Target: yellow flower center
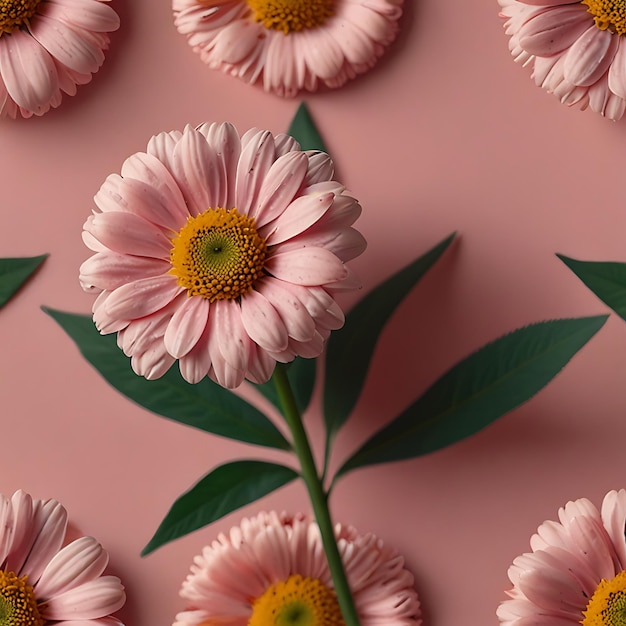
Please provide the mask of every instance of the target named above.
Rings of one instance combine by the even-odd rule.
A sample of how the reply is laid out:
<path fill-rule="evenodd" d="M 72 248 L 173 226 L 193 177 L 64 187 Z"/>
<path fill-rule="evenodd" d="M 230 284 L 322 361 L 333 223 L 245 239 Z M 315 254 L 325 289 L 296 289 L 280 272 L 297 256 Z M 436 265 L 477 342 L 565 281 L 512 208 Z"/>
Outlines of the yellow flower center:
<path fill-rule="evenodd" d="M 17 28 L 26 22 L 34 15 L 41 0 L 0 0 L 0 36 L 5 33 L 10 33 Z"/>
<path fill-rule="evenodd" d="M 262 24 L 265 28 L 283 31 L 286 35 L 291 31 L 298 31 L 323 25 L 326 20 L 334 14 L 334 0 L 245 0 L 252 11 L 254 20 Z"/>
<path fill-rule="evenodd" d="M 179 285 L 187 289 L 190 296 L 199 295 L 213 302 L 217 300 L 234 299 L 248 292 L 256 280 L 262 275 L 267 249 L 266 243 L 258 234 L 252 218 L 239 214 L 235 208 L 228 210 L 222 208 L 210 209 L 195 217 L 190 217 L 174 238 L 170 256 L 172 266 L 170 273 L 177 277 Z"/>
<path fill-rule="evenodd" d="M 626 571 L 621 571 L 616 577 L 609 581 L 603 579 L 599 584 L 583 613 L 584 618 L 580 623 L 584 626 L 626 626 Z"/>
<path fill-rule="evenodd" d="M 594 24 L 601 30 L 608 30 L 619 35 L 626 35 L 626 0 L 582 0 L 582 3 L 588 7 L 587 12 L 594 16 Z"/>
<path fill-rule="evenodd" d="M 15 573 L 0 571 L 0 626 L 44 626 L 45 622 L 39 613 L 33 589 L 27 582 L 27 576 L 18 578 Z"/>
<path fill-rule="evenodd" d="M 327 587 L 317 579 L 305 578 L 299 575 L 292 575 L 285 581 L 272 585 L 258 598 L 254 601 L 252 615 L 247 626 L 345 626 L 334 590 Z"/>

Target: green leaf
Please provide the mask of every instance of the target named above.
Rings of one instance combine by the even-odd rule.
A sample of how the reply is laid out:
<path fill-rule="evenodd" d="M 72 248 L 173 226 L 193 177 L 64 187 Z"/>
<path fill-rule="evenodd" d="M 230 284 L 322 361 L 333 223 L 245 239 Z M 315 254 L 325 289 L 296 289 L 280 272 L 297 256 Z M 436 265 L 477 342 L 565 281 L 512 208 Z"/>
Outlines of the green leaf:
<path fill-rule="evenodd" d="M 316 359 L 306 359 L 298 356 L 288 367 L 287 374 L 300 414 L 303 414 L 310 402 L 315 382 L 316 374 Z M 282 412 L 282 407 L 272 378 L 268 382 L 255 386 L 278 410 Z"/>
<path fill-rule="evenodd" d="M 0 308 L 2 308 L 29 278 L 47 257 L 49 255 L 45 254 L 40 256 L 20 258 L 6 258 L 0 259 Z"/>
<path fill-rule="evenodd" d="M 304 101 L 300 105 L 288 129 L 288 134 L 295 138 L 299 143 L 302 150 L 318 150 L 324 152 L 328 152 Z"/>
<path fill-rule="evenodd" d="M 142 557 L 163 545 L 210 524 L 231 512 L 262 497 L 297 478 L 298 474 L 292 469 L 281 465 L 258 461 L 245 460 L 232 462 L 218 467 L 208 474 L 175 502 L 152 538 L 142 552 Z"/>
<path fill-rule="evenodd" d="M 173 367 L 160 379 L 150 381 L 135 374 L 130 367 L 130 361 L 117 346 L 115 335 L 101 336 L 89 316 L 75 314 L 44 308 L 43 310 L 55 320 L 75 342 L 83 355 L 111 385 L 134 402 L 159 415 L 210 433 L 253 444 L 286 450 L 291 449 L 290 445 L 270 420 L 258 410 L 235 394 L 207 379 L 193 385 L 186 382 L 179 373 L 178 368 Z"/>
<path fill-rule="evenodd" d="M 343 328 L 331 334 L 327 346 L 324 391 L 324 413 L 328 437 L 330 441 L 346 420 L 356 404 L 364 383 L 377 340 L 387 321 L 407 294 L 434 264 L 453 241 L 454 233 L 432 249 L 367 294 L 348 314 Z"/>
<path fill-rule="evenodd" d="M 338 476 L 358 467 L 416 457 L 442 448 L 472 435 L 529 399 L 547 384 L 600 328 L 608 316 L 599 316 L 579 319 L 566 319 L 543 322 L 519 329 L 485 346 L 453 367 L 397 418 L 367 441 L 339 470 Z"/>
<path fill-rule="evenodd" d="M 612 262 L 593 262 L 581 261 L 556 254 L 592 292 L 619 315 L 622 319 L 626 320 L 626 263 Z"/>

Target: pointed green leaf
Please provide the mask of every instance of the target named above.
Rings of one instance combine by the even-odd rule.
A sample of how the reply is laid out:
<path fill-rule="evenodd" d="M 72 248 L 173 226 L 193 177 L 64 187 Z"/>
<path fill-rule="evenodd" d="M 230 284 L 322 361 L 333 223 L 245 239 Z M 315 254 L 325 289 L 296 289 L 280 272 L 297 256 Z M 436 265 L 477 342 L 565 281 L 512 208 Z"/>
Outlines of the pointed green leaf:
<path fill-rule="evenodd" d="M 626 321 L 626 263 L 612 262 L 591 262 L 575 260 L 558 254 L 558 256 L 595 295 L 612 309 Z"/>
<path fill-rule="evenodd" d="M 442 448 L 472 435 L 529 399 L 547 384 L 600 328 L 606 320 L 607 316 L 577 319 L 565 319 L 543 322 L 519 329 L 485 346 L 456 365 L 428 389 L 425 394 L 393 421 L 367 441 L 340 469 L 338 476 L 358 467 L 416 457 Z"/>
<path fill-rule="evenodd" d="M 299 143 L 303 150 L 318 150 L 324 152 L 328 152 L 304 101 L 299 107 L 289 127 L 288 134 L 295 138 Z"/>
<path fill-rule="evenodd" d="M 290 449 L 290 445 L 270 420 L 257 409 L 235 394 L 214 383 L 207 378 L 194 385 L 188 383 L 182 378 L 177 367 L 173 367 L 160 379 L 150 381 L 135 374 L 130 367 L 130 361 L 117 346 L 115 335 L 101 336 L 89 316 L 75 314 L 44 308 L 46 312 L 57 322 L 74 341 L 83 355 L 113 387 L 139 405 L 159 415 L 208 432 L 252 444 L 281 449 Z"/>
<path fill-rule="evenodd" d="M 29 278 L 47 257 L 49 255 L 45 254 L 40 256 L 21 258 L 6 258 L 0 259 L 0 308 L 2 308 Z"/>
<path fill-rule="evenodd" d="M 331 439 L 344 423 L 355 405 L 361 392 L 376 343 L 387 321 L 407 294 L 434 264 L 453 241 L 454 233 L 432 249 L 367 294 L 348 314 L 343 328 L 331 334 L 327 346 L 324 391 L 324 414 L 326 422 L 327 436 Z"/>
<path fill-rule="evenodd" d="M 300 414 L 303 414 L 310 402 L 315 382 L 316 374 L 316 359 L 306 359 L 298 356 L 288 367 L 287 374 Z M 282 412 L 282 407 L 272 378 L 268 382 L 255 386 L 278 410 Z"/>
<path fill-rule="evenodd" d="M 232 462 L 218 467 L 202 479 L 174 503 L 152 538 L 141 553 L 145 555 L 167 543 L 208 525 L 243 506 L 253 502 L 297 478 L 298 474 L 292 469 L 281 465 L 259 461 L 246 460 Z"/>

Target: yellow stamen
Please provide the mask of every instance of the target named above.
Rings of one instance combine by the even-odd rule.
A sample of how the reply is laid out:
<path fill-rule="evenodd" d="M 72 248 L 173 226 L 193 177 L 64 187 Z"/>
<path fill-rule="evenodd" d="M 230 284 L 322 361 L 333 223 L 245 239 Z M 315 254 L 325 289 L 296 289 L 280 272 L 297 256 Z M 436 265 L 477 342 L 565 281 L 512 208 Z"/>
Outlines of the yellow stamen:
<path fill-rule="evenodd" d="M 626 626 L 626 572 L 622 571 L 614 578 L 610 581 L 604 579 L 600 582 L 588 604 L 585 611 L 583 612 L 584 618 L 580 623 L 584 626 Z"/>
<path fill-rule="evenodd" d="M 317 579 L 305 578 L 299 575 L 292 575 L 285 581 L 277 583 L 271 586 L 258 598 L 253 602 L 253 612 L 247 626 L 345 626 L 334 590 L 327 587 Z"/>
<path fill-rule="evenodd" d="M 250 291 L 255 281 L 262 275 L 267 249 L 266 243 L 258 234 L 252 218 L 239 214 L 235 208 L 228 210 L 222 208 L 210 209 L 195 217 L 190 217 L 174 238 L 170 256 L 172 266 L 170 273 L 177 277 L 179 285 L 187 289 L 190 296 L 201 296 L 211 301 L 227 299 L 235 299 Z"/>
<path fill-rule="evenodd" d="M 26 22 L 34 15 L 41 0 L 0 0 L 0 36 L 5 33 L 9 34 Z"/>
<path fill-rule="evenodd" d="M 283 31 L 286 35 L 291 31 L 298 31 L 323 25 L 328 17 L 334 16 L 334 0 L 245 0 L 252 11 L 254 21 L 262 24 L 265 28 Z"/>
<path fill-rule="evenodd" d="M 27 582 L 27 576 L 18 578 L 16 573 L 0 571 L 0 626 L 44 626 L 45 622 L 39 613 L 33 589 Z"/>
<path fill-rule="evenodd" d="M 616 34 L 621 35 L 626 34 L 626 0 L 582 0 L 582 3 L 588 7 L 587 12 L 594 16 L 594 24 L 601 30 L 608 30 Z"/>

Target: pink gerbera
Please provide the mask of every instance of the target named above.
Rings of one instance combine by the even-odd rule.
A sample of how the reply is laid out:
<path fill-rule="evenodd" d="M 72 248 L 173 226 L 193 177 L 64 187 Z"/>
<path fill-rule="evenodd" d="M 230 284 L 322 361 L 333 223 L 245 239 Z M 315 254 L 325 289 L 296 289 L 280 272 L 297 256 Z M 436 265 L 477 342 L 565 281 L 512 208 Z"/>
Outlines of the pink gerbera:
<path fill-rule="evenodd" d="M 225 626 L 342 626 L 343 622 L 317 525 L 302 515 L 292 516 L 271 512 L 244 519 L 239 527 L 233 527 L 227 536 L 222 534 L 195 559 L 180 595 L 188 601 L 188 609 L 177 615 L 174 626 L 205 626 L 210 623 Z M 414 578 L 405 567 L 402 557 L 372 534 L 359 535 L 354 528 L 336 525 L 335 534 L 361 626 L 417 626 L 421 625 L 419 600 L 413 586 Z"/>
<path fill-rule="evenodd" d="M 293 96 L 302 90 L 315 91 L 320 84 L 335 88 L 371 68 L 396 35 L 403 0 L 173 0 L 175 24 L 179 32 L 187 36 L 190 45 L 211 68 L 223 70 L 250 83 L 261 81 L 266 91 L 272 91 L 281 96 Z"/>
<path fill-rule="evenodd" d="M 104 51 L 108 48 L 109 40 L 107 33 L 119 28 L 119 16 L 101 0 L 1 0 L 0 5 L 0 117 L 16 118 L 20 114 L 24 117 L 43 114 L 61 103 L 63 92 L 69 95 L 75 95 L 77 85 L 88 83 L 104 61 Z"/>
<path fill-rule="evenodd" d="M 502 17 L 508 18 L 505 26 L 507 34 L 511 35 L 509 47 L 516 61 L 532 66 L 535 83 L 556 95 L 563 103 L 584 109 L 588 106 L 594 111 L 614 120 L 621 118 L 626 108 L 626 2 L 622 0 L 499 0 L 502 10 Z"/>
<path fill-rule="evenodd" d="M 326 153 L 300 150 L 295 140 L 285 135 L 273 136 L 269 131 L 251 130 L 240 137 L 231 124 L 205 124 L 195 129 L 160 134 L 150 140 L 146 153 L 137 153 L 126 160 L 119 175 L 110 175 L 94 198 L 97 208 L 84 226 L 84 242 L 97 253 L 81 266 L 80 279 L 84 289 L 99 293 L 93 308 L 95 324 L 102 333 L 118 332 L 118 344 L 131 359 L 135 372 L 150 379 L 162 376 L 177 358 L 182 376 L 193 384 L 208 375 L 226 388 L 238 387 L 244 379 L 264 383 L 272 374 L 276 361 L 289 362 L 297 356 L 318 357 L 331 330 L 341 327 L 345 317 L 331 294 L 334 289 L 359 286 L 344 263 L 364 250 L 364 238 L 351 226 L 360 213 L 360 206 L 333 177 L 333 165 Z"/>
<path fill-rule="evenodd" d="M 608 492 L 604 499 L 601 512 L 586 498 L 567 503 L 559 512 L 559 522 L 545 521 L 531 539 L 532 552 L 517 557 L 509 570 L 509 577 L 514 586 L 508 594 L 511 598 L 500 605 L 497 612 L 501 623 L 510 626 L 624 626 L 626 613 L 626 490 Z"/>
<path fill-rule="evenodd" d="M 119 579 L 113 576 L 101 576 L 108 563 L 108 555 L 93 537 L 82 537 L 64 546 L 67 522 L 67 512 L 56 500 L 34 500 L 22 491 L 18 491 L 10 498 L 0 495 L 0 625 L 5 626 L 43 626 L 52 623 L 56 626 L 123 626 L 121 622 L 109 615 L 122 607 L 125 601 L 125 593 Z"/>

